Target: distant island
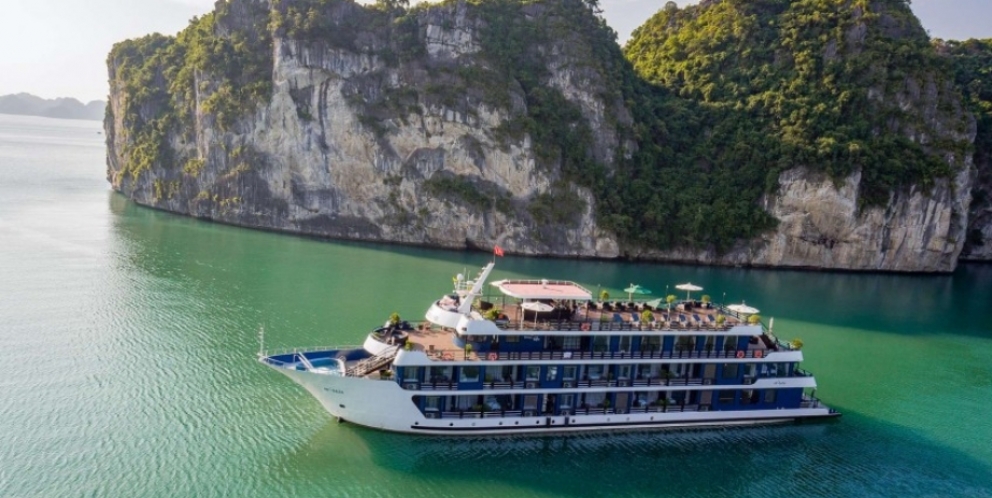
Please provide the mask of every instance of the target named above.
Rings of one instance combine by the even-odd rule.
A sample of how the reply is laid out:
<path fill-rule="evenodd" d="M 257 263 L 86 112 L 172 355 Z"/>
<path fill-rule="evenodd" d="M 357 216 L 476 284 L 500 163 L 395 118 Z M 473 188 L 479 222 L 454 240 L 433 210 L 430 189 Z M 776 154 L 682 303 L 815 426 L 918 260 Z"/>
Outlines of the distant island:
<path fill-rule="evenodd" d="M 74 98 L 66 98 L 46 99 L 27 93 L 20 93 L 0 96 L 0 114 L 7 114 L 37 116 L 66 119 L 103 120 L 106 102 L 95 100 L 85 104 Z"/>

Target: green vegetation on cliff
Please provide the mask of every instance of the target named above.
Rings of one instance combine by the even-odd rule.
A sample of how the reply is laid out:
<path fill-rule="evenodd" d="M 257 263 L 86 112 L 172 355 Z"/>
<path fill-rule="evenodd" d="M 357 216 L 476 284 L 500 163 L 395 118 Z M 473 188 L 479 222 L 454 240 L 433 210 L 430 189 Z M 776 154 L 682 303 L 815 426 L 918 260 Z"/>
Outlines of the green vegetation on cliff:
<path fill-rule="evenodd" d="M 839 179 L 860 168 L 862 172 L 861 197 L 862 205 L 884 205 L 892 191 L 910 185 L 931 186 L 936 179 L 948 177 L 954 172 L 942 155 L 956 153 L 958 162 L 970 149 L 966 139 L 950 139 L 937 128 L 939 118 L 955 117 L 956 94 L 948 91 L 948 68 L 932 49 L 926 34 L 904 0 L 716 0 L 678 10 L 672 3 L 635 31 L 624 51 L 642 77 L 694 105 L 693 112 L 717 125 L 709 127 L 708 152 L 700 151 L 700 158 L 716 157 L 724 165 L 740 164 L 752 184 L 771 190 L 780 171 L 796 166 L 807 166 Z M 923 114 L 931 106 L 942 116 Z"/>
<path fill-rule="evenodd" d="M 169 136 L 190 137 L 194 130 L 197 111 L 213 118 L 222 129 L 233 126 L 240 117 L 252 111 L 271 95 L 272 40 L 267 31 L 268 11 L 264 4 L 253 2 L 218 2 L 214 12 L 193 20 L 188 28 L 173 38 L 157 34 L 115 44 L 108 58 L 115 84 L 125 97 L 122 120 L 129 133 L 125 172 L 134 178 L 157 163 L 165 167 L 178 167 L 181 159 L 173 157 Z"/>

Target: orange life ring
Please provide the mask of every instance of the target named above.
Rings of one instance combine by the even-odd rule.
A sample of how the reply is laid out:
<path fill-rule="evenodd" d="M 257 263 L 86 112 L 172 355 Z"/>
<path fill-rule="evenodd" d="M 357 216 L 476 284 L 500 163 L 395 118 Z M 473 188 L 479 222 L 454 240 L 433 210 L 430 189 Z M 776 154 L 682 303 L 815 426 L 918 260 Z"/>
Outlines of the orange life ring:
<path fill-rule="evenodd" d="M 762 358 L 763 354 L 764 353 L 760 350 L 756 350 L 754 353 L 754 357 L 757 358 Z"/>
<path fill-rule="evenodd" d="M 741 359 L 745 357 L 745 355 L 744 351 L 737 351 L 736 356 L 737 358 Z"/>
<path fill-rule="evenodd" d="M 444 352 L 442 355 L 442 359 L 448 361 L 454 360 L 453 359 L 453 354 L 449 352 Z"/>
<path fill-rule="evenodd" d="M 581 330 L 584 331 L 590 331 L 591 327 L 589 323 L 583 323 L 581 326 Z"/>
<path fill-rule="evenodd" d="M 492 352 L 487 355 L 488 360 L 493 361 L 498 360 L 498 354 L 494 352 Z"/>

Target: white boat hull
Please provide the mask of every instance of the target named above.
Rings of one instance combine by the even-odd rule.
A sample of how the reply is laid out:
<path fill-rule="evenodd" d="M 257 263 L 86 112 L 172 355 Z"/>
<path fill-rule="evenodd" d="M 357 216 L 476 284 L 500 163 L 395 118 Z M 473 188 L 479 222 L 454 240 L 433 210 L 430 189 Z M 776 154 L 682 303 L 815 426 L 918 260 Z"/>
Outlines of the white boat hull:
<path fill-rule="evenodd" d="M 434 394 L 436 392 L 404 390 L 395 382 L 317 373 L 272 366 L 308 390 L 330 414 L 345 421 L 372 428 L 401 433 L 447 435 L 481 435 L 613 430 L 628 430 L 768 424 L 787 422 L 801 419 L 833 417 L 837 415 L 826 407 L 786 409 L 689 412 L 666 412 L 557 416 L 470 418 L 427 418 L 415 405 L 412 399 L 414 395 Z"/>

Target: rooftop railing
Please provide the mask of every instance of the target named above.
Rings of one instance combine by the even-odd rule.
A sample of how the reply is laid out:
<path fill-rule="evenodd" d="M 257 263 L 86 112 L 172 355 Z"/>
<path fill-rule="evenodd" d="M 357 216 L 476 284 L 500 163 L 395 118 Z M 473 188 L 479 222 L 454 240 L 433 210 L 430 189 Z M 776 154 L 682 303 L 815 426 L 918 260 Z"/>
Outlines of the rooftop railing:
<path fill-rule="evenodd" d="M 616 360 L 645 359 L 761 359 L 771 352 L 763 349 L 737 350 L 722 350 L 700 351 L 696 350 L 670 351 L 605 352 L 573 351 L 498 352 L 473 352 L 460 349 L 434 349 L 425 351 L 429 359 L 442 362 L 449 361 L 541 361 Z"/>

